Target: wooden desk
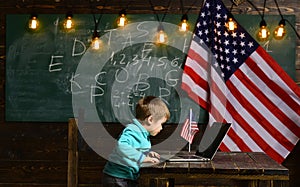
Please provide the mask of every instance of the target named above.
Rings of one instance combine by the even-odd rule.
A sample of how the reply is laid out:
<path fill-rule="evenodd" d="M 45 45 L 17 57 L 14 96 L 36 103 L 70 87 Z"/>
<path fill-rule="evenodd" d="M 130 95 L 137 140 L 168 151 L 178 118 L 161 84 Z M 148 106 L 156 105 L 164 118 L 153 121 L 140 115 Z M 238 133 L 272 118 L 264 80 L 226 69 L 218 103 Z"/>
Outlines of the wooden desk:
<path fill-rule="evenodd" d="M 289 178 L 288 169 L 277 163 L 263 153 L 253 152 L 255 153 L 225 152 L 217 152 L 213 160 L 208 162 L 166 162 L 150 166 L 145 166 L 141 168 L 140 186 L 143 187 L 162 186 L 156 183 L 163 183 L 163 181 L 168 181 L 165 183 L 169 183 L 169 187 L 174 186 L 182 187 L 193 186 L 225 186 L 259 187 L 285 187 L 289 186 Z"/>

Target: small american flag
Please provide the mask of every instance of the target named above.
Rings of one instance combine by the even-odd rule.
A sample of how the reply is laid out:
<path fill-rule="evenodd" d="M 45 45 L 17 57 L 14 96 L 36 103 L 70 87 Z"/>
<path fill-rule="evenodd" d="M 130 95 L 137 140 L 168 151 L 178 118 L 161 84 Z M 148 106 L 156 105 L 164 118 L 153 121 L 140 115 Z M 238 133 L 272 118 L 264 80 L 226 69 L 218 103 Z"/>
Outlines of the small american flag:
<path fill-rule="evenodd" d="M 228 32 L 225 26 L 229 13 L 221 0 L 206 0 L 200 12 L 191 44 L 185 64 L 182 79 L 182 89 L 185 90 L 192 99 L 209 112 L 209 125 L 216 121 L 221 122 L 231 122 L 232 126 L 220 147 L 221 151 L 264 152 L 279 163 L 282 163 L 298 142 L 300 135 L 300 89 L 296 84 L 288 75 L 262 47 L 239 25 L 237 31 L 232 33 Z"/>
<path fill-rule="evenodd" d="M 199 131 L 197 122 L 193 120 L 192 112 L 190 110 L 190 113 L 189 118 L 188 116 L 184 123 L 181 131 L 181 137 L 182 137 L 190 143 L 188 144 L 191 144 L 196 133 Z"/>

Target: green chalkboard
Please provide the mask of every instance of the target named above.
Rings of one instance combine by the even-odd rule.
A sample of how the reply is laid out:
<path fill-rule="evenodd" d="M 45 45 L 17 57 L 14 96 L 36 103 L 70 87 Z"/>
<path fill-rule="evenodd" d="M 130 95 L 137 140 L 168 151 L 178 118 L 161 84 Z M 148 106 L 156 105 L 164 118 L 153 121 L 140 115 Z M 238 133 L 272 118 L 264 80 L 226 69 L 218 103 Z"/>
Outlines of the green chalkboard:
<path fill-rule="evenodd" d="M 128 15 L 130 22 L 124 29 L 115 28 L 115 22 L 118 15 L 110 14 L 104 14 L 98 27 L 105 45 L 101 51 L 93 51 L 89 47 L 94 27 L 93 15 L 74 15 L 75 28 L 69 31 L 62 29 L 62 23 L 65 15 L 50 15 L 38 15 L 42 26 L 37 32 L 30 32 L 26 27 L 29 15 L 7 15 L 6 22 L 6 43 L 7 49 L 6 78 L 6 121 L 27 121 L 66 122 L 69 118 L 79 116 L 78 111 L 84 111 L 85 118 L 92 121 L 113 122 L 128 122 L 133 116 L 134 106 L 139 98 L 146 95 L 153 95 L 161 97 L 169 106 L 171 113 L 171 118 L 169 122 L 177 123 L 186 117 L 189 108 L 194 108 L 199 117 L 199 121 L 207 121 L 207 113 L 190 100 L 180 88 L 180 82 L 183 64 L 185 59 L 192 33 L 183 34 L 177 31 L 177 25 L 182 15 L 167 15 L 163 23 L 164 28 L 168 35 L 168 45 L 155 45 L 153 41 L 158 25 L 155 15 L 140 14 Z M 271 39 L 261 44 L 294 79 L 295 75 L 295 37 L 292 30 L 288 28 L 288 33 L 284 40 L 278 41 Z M 252 15 L 236 15 L 235 17 L 246 30 L 255 37 L 260 18 Z M 266 20 L 271 29 L 277 26 L 280 16 L 266 16 Z M 189 21 L 193 29 L 198 15 L 189 15 Z M 285 16 L 290 22 L 295 23 L 295 16 Z"/>

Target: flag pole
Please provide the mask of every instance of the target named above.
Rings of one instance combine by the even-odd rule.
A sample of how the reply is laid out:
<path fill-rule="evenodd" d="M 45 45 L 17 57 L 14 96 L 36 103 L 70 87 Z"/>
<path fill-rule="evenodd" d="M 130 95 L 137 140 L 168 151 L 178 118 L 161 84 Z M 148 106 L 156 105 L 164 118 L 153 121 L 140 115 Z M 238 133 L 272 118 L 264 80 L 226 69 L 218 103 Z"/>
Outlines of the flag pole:
<path fill-rule="evenodd" d="M 191 149 L 191 145 L 190 141 L 191 137 L 191 129 L 192 115 L 192 108 L 190 108 L 189 115 L 189 130 L 188 137 L 189 135 L 189 139 L 188 143 L 189 142 L 188 147 L 188 151 L 190 154 Z"/>

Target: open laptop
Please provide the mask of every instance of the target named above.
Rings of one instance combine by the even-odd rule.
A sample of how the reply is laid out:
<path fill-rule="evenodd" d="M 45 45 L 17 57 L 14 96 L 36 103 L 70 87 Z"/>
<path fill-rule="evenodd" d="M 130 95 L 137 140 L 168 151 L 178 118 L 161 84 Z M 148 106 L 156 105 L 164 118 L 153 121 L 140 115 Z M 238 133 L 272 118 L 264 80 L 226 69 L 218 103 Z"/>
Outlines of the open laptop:
<path fill-rule="evenodd" d="M 165 161 L 172 162 L 191 162 L 208 161 L 212 160 L 216 153 L 220 145 L 231 126 L 231 123 L 226 123 L 214 122 L 212 126 L 207 126 L 197 149 L 196 153 L 192 154 L 182 154 L 178 153 L 178 154 L 172 157 L 165 160 Z"/>

